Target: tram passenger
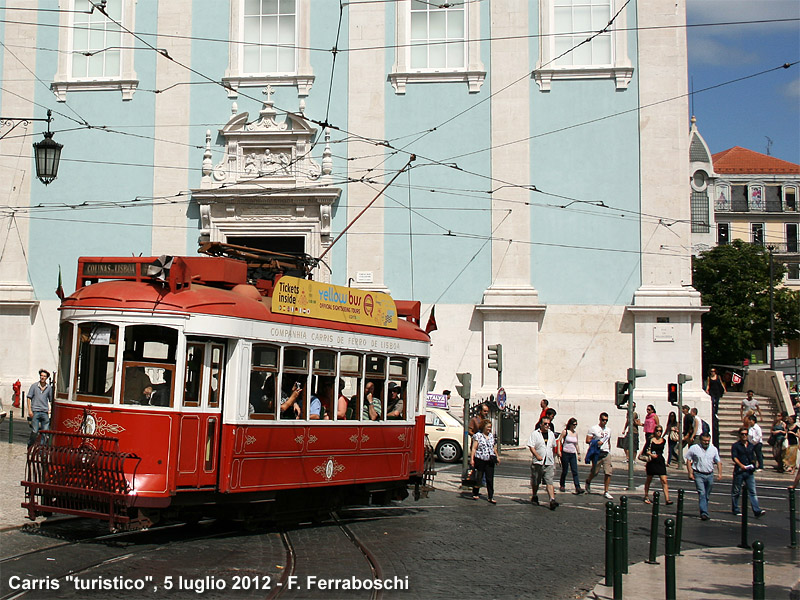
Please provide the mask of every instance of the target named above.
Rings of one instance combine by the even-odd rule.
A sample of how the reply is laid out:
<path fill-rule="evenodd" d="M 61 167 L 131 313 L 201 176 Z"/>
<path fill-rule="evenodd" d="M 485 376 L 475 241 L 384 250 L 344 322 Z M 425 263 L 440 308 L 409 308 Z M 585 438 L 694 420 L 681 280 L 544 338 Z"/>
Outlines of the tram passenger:
<path fill-rule="evenodd" d="M 329 377 L 320 377 L 316 395 L 311 396 L 309 408 L 309 419 L 314 420 L 330 420 L 330 409 L 333 401 L 334 379 Z"/>
<path fill-rule="evenodd" d="M 151 386 L 147 386 L 144 390 L 143 394 L 143 398 L 140 404 L 154 406 L 167 406 L 163 399 L 161 390 L 155 389 Z"/>
<path fill-rule="evenodd" d="M 297 419 L 301 417 L 302 411 L 301 405 L 303 388 L 301 382 L 292 381 L 290 374 L 284 374 L 281 396 L 280 419 Z"/>
<path fill-rule="evenodd" d="M 389 384 L 389 398 L 387 404 L 387 419 L 404 419 L 404 401 L 401 394 L 403 389 L 397 384 L 393 382 Z"/>
<path fill-rule="evenodd" d="M 381 419 L 382 415 L 382 402 L 375 390 L 375 383 L 372 381 L 368 381 L 365 385 L 365 395 L 362 416 L 362 420 L 367 420 L 376 421 Z"/>
<path fill-rule="evenodd" d="M 344 390 L 346 386 L 344 379 L 340 378 L 338 387 L 337 408 L 337 419 L 340 420 L 353 419 L 352 412 L 349 413 L 348 409 L 350 401 L 344 393 Z"/>

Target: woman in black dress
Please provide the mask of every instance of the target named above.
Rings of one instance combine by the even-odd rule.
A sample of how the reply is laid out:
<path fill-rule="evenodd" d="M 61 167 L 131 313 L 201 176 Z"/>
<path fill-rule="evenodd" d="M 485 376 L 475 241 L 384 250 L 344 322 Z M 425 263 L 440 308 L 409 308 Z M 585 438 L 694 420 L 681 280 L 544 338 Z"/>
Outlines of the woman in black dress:
<path fill-rule="evenodd" d="M 654 476 L 658 476 L 661 482 L 665 499 L 665 503 L 669 505 L 673 503 L 669 498 L 669 491 L 668 487 L 666 465 L 664 456 L 666 447 L 666 440 L 663 436 L 663 427 L 657 426 L 654 431 L 653 437 L 647 442 L 640 456 L 650 457 L 646 464 L 646 472 L 647 476 L 645 484 L 644 495 L 644 502 L 650 505 L 649 491 L 650 485 Z"/>

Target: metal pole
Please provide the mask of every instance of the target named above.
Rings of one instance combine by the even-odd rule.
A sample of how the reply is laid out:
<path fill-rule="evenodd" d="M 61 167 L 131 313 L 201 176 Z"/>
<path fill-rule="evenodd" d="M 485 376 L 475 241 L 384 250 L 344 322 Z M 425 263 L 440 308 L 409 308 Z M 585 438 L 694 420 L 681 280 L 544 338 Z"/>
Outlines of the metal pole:
<path fill-rule="evenodd" d="M 614 566 L 613 589 L 613 600 L 622 600 L 623 595 L 622 586 L 622 576 L 624 572 L 623 563 L 622 515 L 622 506 L 617 506 L 614 510 Z"/>
<path fill-rule="evenodd" d="M 613 537 L 614 515 L 614 503 L 609 500 L 606 504 L 606 532 L 605 555 L 605 586 L 610 588 L 613 584 L 614 572 L 614 541 Z"/>
<path fill-rule="evenodd" d="M 656 490 L 653 494 L 652 507 L 650 536 L 649 557 L 646 562 L 649 564 L 659 564 L 656 560 L 658 533 L 658 520 L 660 497 L 660 493 Z"/>
<path fill-rule="evenodd" d="M 620 500 L 620 506 L 622 521 L 622 571 L 624 574 L 628 574 L 628 502 L 627 496 L 623 495 Z"/>
<path fill-rule="evenodd" d="M 665 584 L 666 600 L 676 600 L 676 562 L 674 550 L 675 535 L 674 520 L 670 518 L 665 520 Z"/>
<path fill-rule="evenodd" d="M 774 355 L 775 344 L 774 325 L 774 285 L 773 281 L 774 275 L 773 247 L 769 245 L 769 299 L 770 321 L 770 370 L 774 370 L 775 366 Z"/>
<path fill-rule="evenodd" d="M 797 548 L 798 544 L 797 539 L 797 528 L 796 505 L 795 488 L 788 488 L 789 498 L 790 542 L 790 548 Z"/>
<path fill-rule="evenodd" d="M 14 409 L 13 404 L 9 411 L 9 430 L 8 443 L 11 444 L 13 443 L 13 427 L 14 413 Z"/>
<path fill-rule="evenodd" d="M 465 472 L 469 464 L 470 442 L 470 436 L 468 427 L 469 419 L 469 400 L 464 398 L 463 413 L 464 431 L 463 440 L 462 463 L 462 472 Z"/>
<path fill-rule="evenodd" d="M 628 483 L 628 490 L 632 492 L 635 488 L 634 481 L 634 465 L 635 461 L 634 438 L 633 432 L 635 428 L 633 421 L 634 391 L 636 377 L 629 379 L 629 395 L 627 415 L 628 428 L 627 433 L 628 463 L 627 467 Z"/>
<path fill-rule="evenodd" d="M 681 555 L 682 533 L 682 524 L 684 513 L 684 490 L 680 489 L 678 492 L 678 498 L 676 516 L 676 525 L 675 548 L 676 555 Z"/>
<path fill-rule="evenodd" d="M 752 546 L 753 550 L 753 600 L 765 600 L 764 562 L 763 542 L 755 541 Z"/>
<path fill-rule="evenodd" d="M 502 419 L 504 410 L 500 408 L 498 403 L 498 408 L 500 411 L 498 416 L 497 431 L 497 450 L 498 458 L 501 454 L 502 426 Z M 498 392 L 502 387 L 502 371 L 498 370 Z"/>
<path fill-rule="evenodd" d="M 741 532 L 741 540 L 739 546 L 741 548 L 750 548 L 748 541 L 748 493 L 743 482 L 742 491 L 742 509 Z"/>
<path fill-rule="evenodd" d="M 682 398 L 682 385 L 679 381 L 678 386 L 678 423 L 679 441 L 677 445 L 677 452 L 678 468 L 682 469 L 684 465 L 683 460 L 683 426 L 682 409 L 683 405 Z"/>

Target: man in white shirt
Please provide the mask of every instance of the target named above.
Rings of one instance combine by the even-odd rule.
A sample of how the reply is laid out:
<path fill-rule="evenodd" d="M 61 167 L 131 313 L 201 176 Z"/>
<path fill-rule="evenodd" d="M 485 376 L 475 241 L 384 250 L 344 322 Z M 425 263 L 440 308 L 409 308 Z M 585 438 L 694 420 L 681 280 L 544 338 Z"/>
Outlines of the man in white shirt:
<path fill-rule="evenodd" d="M 554 484 L 554 449 L 557 438 L 550 428 L 550 417 L 545 417 L 540 420 L 539 429 L 532 432 L 527 444 L 532 454 L 531 475 L 532 503 L 538 505 L 539 501 L 537 494 L 540 484 L 544 481 L 549 498 L 549 508 L 554 511 L 558 505 L 555 499 Z"/>
<path fill-rule="evenodd" d="M 748 429 L 748 442 L 753 446 L 753 450 L 758 464 L 757 467 L 758 470 L 763 470 L 764 462 L 762 448 L 763 435 L 760 427 L 757 423 L 757 419 L 755 414 L 751 414 L 745 419 Z"/>
<path fill-rule="evenodd" d="M 593 441 L 599 453 L 596 461 L 593 465 L 590 474 L 587 478 L 585 484 L 586 493 L 590 493 L 590 484 L 602 467 L 604 474 L 604 497 L 608 499 L 612 499 L 609 489 L 611 475 L 613 470 L 610 458 L 610 449 L 611 429 L 607 426 L 608 418 L 608 413 L 602 412 L 599 417 L 599 424 L 591 427 L 588 432 L 585 441 L 590 447 Z"/>
<path fill-rule="evenodd" d="M 746 398 L 742 399 L 740 410 L 740 417 L 746 426 L 746 418 L 751 414 L 757 414 L 758 419 L 762 419 L 762 415 L 758 400 L 754 398 L 754 392 L 752 389 L 747 391 Z"/>
<path fill-rule="evenodd" d="M 695 482 L 696 487 L 699 497 L 699 505 L 701 520 L 709 520 L 708 509 L 708 502 L 713 485 L 715 465 L 718 473 L 718 481 L 722 479 L 722 464 L 717 448 L 710 444 L 711 438 L 709 434 L 703 433 L 700 438 L 698 443 L 690 447 L 685 457 L 689 479 Z"/>

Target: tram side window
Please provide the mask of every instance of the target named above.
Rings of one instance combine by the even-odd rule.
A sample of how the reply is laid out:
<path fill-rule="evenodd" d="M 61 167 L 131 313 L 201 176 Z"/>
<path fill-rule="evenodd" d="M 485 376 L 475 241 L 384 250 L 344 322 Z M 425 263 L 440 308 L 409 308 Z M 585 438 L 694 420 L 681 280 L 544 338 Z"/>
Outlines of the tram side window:
<path fill-rule="evenodd" d="M 74 324 L 65 322 L 61 324 L 59 334 L 59 368 L 57 374 L 56 391 L 58 397 L 67 398 L 69 395 L 69 390 L 71 375 L 73 336 Z"/>
<path fill-rule="evenodd" d="M 204 343 L 187 343 L 186 368 L 184 386 L 184 390 L 183 405 L 189 407 L 196 407 L 200 405 L 200 401 L 202 389 L 202 379 L 204 359 Z"/>
<path fill-rule="evenodd" d="M 112 402 L 118 331 L 116 326 L 104 323 L 85 323 L 79 326 L 79 342 L 76 373 L 78 400 L 108 403 Z M 92 396 L 87 398 L 80 396 Z"/>
<path fill-rule="evenodd" d="M 392 358 L 390 361 L 388 390 L 389 394 L 387 401 L 387 419 L 398 419 L 403 420 L 406 418 L 407 408 L 408 360 L 403 358 Z"/>
<path fill-rule="evenodd" d="M 283 354 L 283 366 L 281 374 L 281 396 L 280 419 L 293 419 L 304 418 L 308 413 L 307 403 L 309 398 L 308 391 L 309 376 L 308 372 L 309 362 L 309 353 L 307 349 L 292 347 L 285 347 Z"/>
<path fill-rule="evenodd" d="M 332 420 L 335 392 L 336 360 L 337 356 L 335 352 L 327 350 L 313 350 L 313 367 L 312 372 L 313 394 L 310 398 L 308 418 L 312 420 Z"/>
<path fill-rule="evenodd" d="M 221 387 L 223 372 L 223 368 L 224 346 L 215 344 L 211 344 L 210 383 L 208 406 L 214 408 L 219 407 Z"/>
<path fill-rule="evenodd" d="M 157 406 L 172 406 L 175 360 L 178 336 L 177 330 L 161 326 L 141 325 L 125 327 L 125 338 L 123 354 L 123 379 L 122 400 L 124 404 Z"/>
<path fill-rule="evenodd" d="M 375 421 L 383 419 L 386 413 L 385 409 L 386 389 L 386 357 L 377 355 L 370 355 L 366 356 L 365 391 L 362 413 L 362 419 Z"/>
<path fill-rule="evenodd" d="M 342 353 L 340 357 L 340 375 L 337 404 L 337 420 L 358 420 L 361 413 L 361 405 L 360 401 L 362 374 L 362 355 L 356 354 Z"/>
<path fill-rule="evenodd" d="M 251 419 L 276 419 L 276 409 L 275 402 L 277 387 L 278 359 L 279 349 L 273 346 L 254 344 L 252 351 L 252 363 L 251 367 L 248 412 Z"/>

